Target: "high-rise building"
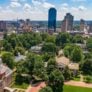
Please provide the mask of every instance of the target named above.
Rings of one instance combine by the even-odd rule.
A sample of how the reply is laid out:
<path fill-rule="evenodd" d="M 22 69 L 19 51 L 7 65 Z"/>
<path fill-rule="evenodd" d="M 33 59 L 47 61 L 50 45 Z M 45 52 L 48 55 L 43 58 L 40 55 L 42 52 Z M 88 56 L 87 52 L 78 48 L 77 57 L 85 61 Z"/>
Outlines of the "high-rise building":
<path fill-rule="evenodd" d="M 85 29 L 85 25 L 86 27 L 85 22 L 82 18 L 80 21 L 80 31 L 84 31 Z"/>
<path fill-rule="evenodd" d="M 88 32 L 91 33 L 92 33 L 92 21 L 89 26 L 89 28 Z"/>
<path fill-rule="evenodd" d="M 61 30 L 65 32 L 68 31 L 72 31 L 73 29 L 73 21 L 74 17 L 69 13 L 67 13 L 66 16 L 65 16 L 63 21 L 62 22 Z"/>
<path fill-rule="evenodd" d="M 52 32 L 50 33 L 55 32 L 56 32 L 56 22 L 57 10 L 55 8 L 51 8 L 49 9 L 48 22 L 48 32 Z"/>
<path fill-rule="evenodd" d="M 2 32 L 6 32 L 6 22 L 4 21 L 0 21 L 0 31 Z"/>
<path fill-rule="evenodd" d="M 68 23 L 67 19 L 64 19 L 62 22 L 61 31 L 63 32 L 67 32 L 67 29 Z"/>

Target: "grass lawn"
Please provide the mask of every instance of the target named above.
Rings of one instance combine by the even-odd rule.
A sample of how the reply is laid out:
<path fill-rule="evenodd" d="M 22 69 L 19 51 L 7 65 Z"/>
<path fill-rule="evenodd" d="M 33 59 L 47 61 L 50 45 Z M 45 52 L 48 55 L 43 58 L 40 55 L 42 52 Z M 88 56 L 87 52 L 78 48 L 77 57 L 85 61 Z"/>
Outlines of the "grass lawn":
<path fill-rule="evenodd" d="M 27 89 L 29 85 L 29 84 L 24 83 L 21 85 L 20 85 L 15 84 L 11 87 L 14 88 L 26 89 Z"/>
<path fill-rule="evenodd" d="M 72 80 L 76 81 L 80 81 L 80 78 L 75 78 Z"/>
<path fill-rule="evenodd" d="M 81 87 L 69 86 L 65 85 L 64 87 L 64 91 L 62 92 L 92 92 L 92 88 L 87 88 Z"/>
<path fill-rule="evenodd" d="M 75 78 L 72 80 L 76 81 L 80 81 L 80 78 Z"/>

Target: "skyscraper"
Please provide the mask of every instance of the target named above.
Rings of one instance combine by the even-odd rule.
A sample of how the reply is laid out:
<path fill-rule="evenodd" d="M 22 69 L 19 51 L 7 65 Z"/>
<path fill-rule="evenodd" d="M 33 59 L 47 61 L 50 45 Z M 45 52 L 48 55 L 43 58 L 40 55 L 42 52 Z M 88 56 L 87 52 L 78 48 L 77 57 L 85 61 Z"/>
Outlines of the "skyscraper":
<path fill-rule="evenodd" d="M 56 22 L 57 10 L 55 8 L 51 8 L 49 9 L 48 22 L 48 31 L 52 33 L 52 32 L 56 32 Z"/>
<path fill-rule="evenodd" d="M 65 16 L 63 21 L 62 22 L 62 26 L 61 27 L 62 31 L 69 31 L 73 30 L 73 21 L 74 17 L 69 13 L 67 13 L 66 16 Z"/>
<path fill-rule="evenodd" d="M 80 21 L 80 31 L 84 31 L 85 27 L 85 22 L 82 18 Z"/>

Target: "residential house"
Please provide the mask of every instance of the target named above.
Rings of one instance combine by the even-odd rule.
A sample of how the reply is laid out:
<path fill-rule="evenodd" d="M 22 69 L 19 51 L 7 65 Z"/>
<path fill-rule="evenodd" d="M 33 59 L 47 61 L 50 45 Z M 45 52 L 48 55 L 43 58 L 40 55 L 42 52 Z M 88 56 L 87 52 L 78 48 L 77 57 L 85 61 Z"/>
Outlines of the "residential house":
<path fill-rule="evenodd" d="M 62 70 L 66 67 L 68 67 L 72 72 L 73 70 L 73 74 L 76 75 L 78 72 L 79 68 L 79 64 L 78 63 L 74 63 L 71 61 L 69 60 L 71 59 L 64 57 L 66 56 L 62 56 L 60 57 L 56 57 L 57 67 L 61 70 Z"/>

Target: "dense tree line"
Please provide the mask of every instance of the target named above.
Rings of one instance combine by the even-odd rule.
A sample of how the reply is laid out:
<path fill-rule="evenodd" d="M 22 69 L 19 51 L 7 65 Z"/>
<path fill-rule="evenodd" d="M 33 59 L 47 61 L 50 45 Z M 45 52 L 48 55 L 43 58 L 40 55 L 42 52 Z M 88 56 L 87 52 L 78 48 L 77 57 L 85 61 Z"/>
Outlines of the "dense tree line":
<path fill-rule="evenodd" d="M 91 37 L 86 39 L 81 36 L 82 35 L 77 35 L 73 36 L 67 33 L 60 33 L 57 35 L 50 35 L 46 33 L 27 33 L 23 34 L 13 34 L 9 35 L 5 34 L 4 37 L 3 41 L 0 41 L 0 50 L 3 51 L 8 51 L 4 53 L 3 53 L 1 57 L 3 62 L 4 63 L 10 67 L 12 69 L 16 67 L 16 72 L 17 70 L 16 77 L 16 82 L 19 82 L 20 84 L 25 81 L 26 82 L 27 80 L 27 83 L 30 79 L 38 81 L 38 80 L 45 81 L 47 85 L 48 86 L 44 88 L 39 92 L 62 92 L 63 90 L 63 84 L 64 80 L 68 80 L 71 79 L 71 73 L 67 66 L 65 69 L 66 70 L 60 71 L 57 67 L 55 57 L 60 49 L 63 49 L 64 55 L 69 58 L 69 59 L 75 63 L 79 63 L 80 65 L 80 69 L 83 73 L 84 74 L 88 75 L 92 75 L 92 39 Z M 34 46 L 39 44 L 42 43 L 42 54 L 40 55 L 30 52 L 29 48 L 30 49 L 33 45 Z M 18 56 L 18 53 L 25 55 L 25 52 L 28 51 L 28 54 L 26 54 L 26 58 L 23 62 L 23 60 L 17 63 L 14 62 L 14 56 Z M 83 49 L 75 44 L 84 44 L 84 41 L 86 41 L 86 50 L 88 50 L 88 53 L 83 54 Z M 22 76 L 25 75 L 27 76 Z"/>

